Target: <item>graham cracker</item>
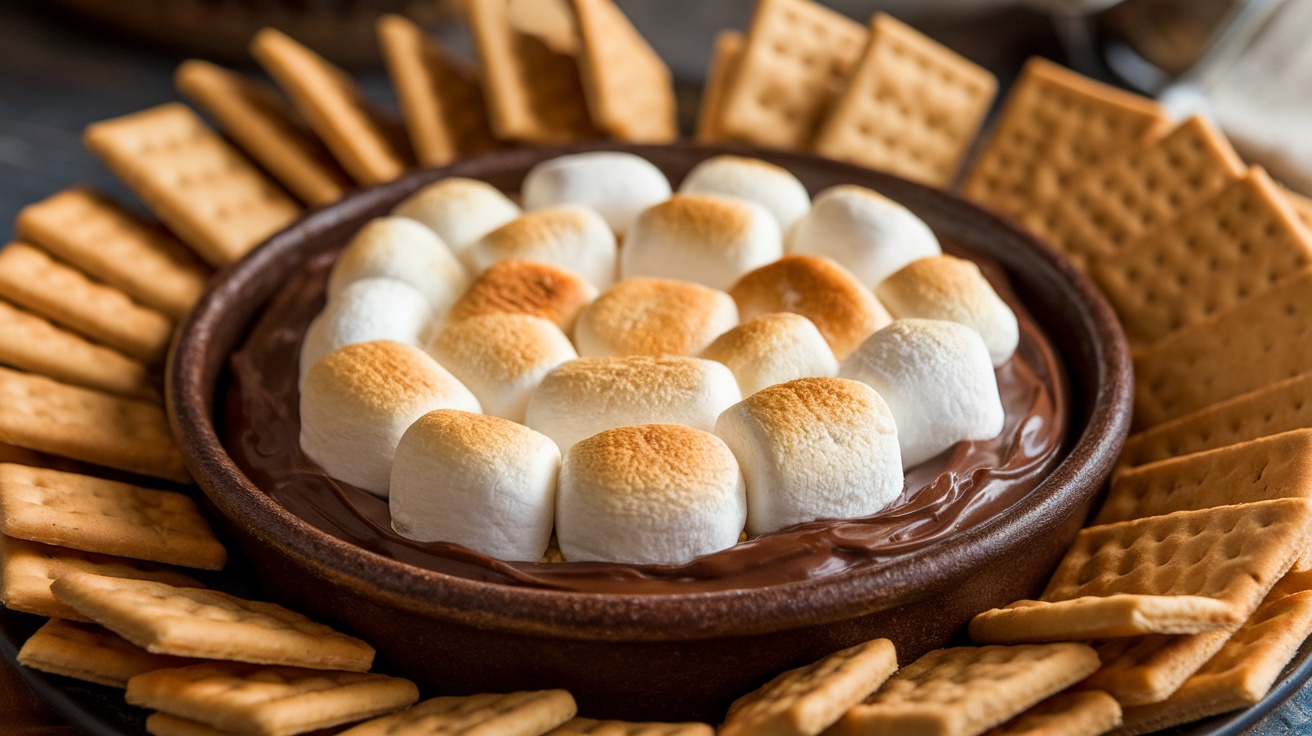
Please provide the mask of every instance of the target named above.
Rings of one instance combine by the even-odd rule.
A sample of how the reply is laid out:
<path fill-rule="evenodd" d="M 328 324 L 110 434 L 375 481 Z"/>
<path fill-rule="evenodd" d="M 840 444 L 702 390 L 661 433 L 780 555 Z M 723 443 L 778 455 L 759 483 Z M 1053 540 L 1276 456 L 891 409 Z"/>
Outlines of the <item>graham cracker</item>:
<path fill-rule="evenodd" d="M 326 205 L 338 201 L 352 186 L 352 181 L 320 141 L 298 120 L 271 88 L 235 72 L 199 59 L 188 59 L 177 68 L 174 79 L 177 89 L 212 118 L 229 138 L 298 199 L 310 206 Z"/>
<path fill-rule="evenodd" d="M 573 57 L 557 52 L 536 36 L 515 30 L 510 24 L 507 7 L 509 0 L 470 0 L 467 4 L 468 17 L 482 68 L 482 82 L 493 131 L 501 139 L 543 144 L 563 143 L 598 138 L 598 132 L 591 120 L 577 64 Z"/>
<path fill-rule="evenodd" d="M 379 19 L 377 26 L 378 41 L 400 106 L 407 131 L 419 164 L 423 166 L 444 166 L 460 158 L 500 148 L 500 143 L 492 133 L 477 69 L 450 54 L 411 21 L 399 15 L 389 14 Z"/>
<path fill-rule="evenodd" d="M 810 147 L 820 123 L 845 86 L 848 77 L 866 45 L 869 34 L 862 25 L 811 0 L 759 0 L 737 68 L 725 89 L 720 125 L 726 137 L 769 147 L 799 149 Z"/>
<path fill-rule="evenodd" d="M 128 642 L 115 634 L 95 625 L 52 618 L 25 641 L 16 658 L 18 663 L 33 669 L 117 688 L 125 688 L 129 679 L 139 674 L 155 670 L 180 667 L 195 663 L 195 660 L 152 654 Z"/>
<path fill-rule="evenodd" d="M 159 396 L 147 367 L 141 362 L 110 348 L 92 342 L 80 335 L 55 325 L 45 319 L 0 300 L 0 362 L 18 369 L 45 375 L 63 382 L 125 396 L 159 401 Z"/>
<path fill-rule="evenodd" d="M 208 128 L 195 113 L 181 103 L 170 103 L 89 126 L 84 133 L 84 143 L 133 191 L 172 232 L 211 265 L 218 267 L 234 262 L 259 243 L 288 224 L 302 212 L 297 204 L 230 144 Z"/>
<path fill-rule="evenodd" d="M 1106 693 L 1094 690 L 1059 693 L 1039 703 L 1009 722 L 987 732 L 986 736 L 1100 736 L 1121 724 L 1121 708 L 1115 699 Z"/>
<path fill-rule="evenodd" d="M 154 580 L 182 587 L 200 587 L 196 581 L 169 567 L 112 556 L 81 552 L 7 537 L 0 537 L 0 602 L 12 610 L 69 620 L 86 621 L 90 619 L 56 598 L 51 589 L 52 582 L 67 574 L 81 572 L 108 576 L 107 579 L 124 578 Z"/>
<path fill-rule="evenodd" d="M 172 334 L 173 322 L 164 314 L 136 303 L 120 290 L 93 281 L 80 271 L 55 260 L 42 250 L 21 242 L 15 242 L 0 250 L 0 297 L 89 338 L 144 362 L 157 363 L 162 361 Z"/>
<path fill-rule="evenodd" d="M 785 736 L 816 736 L 833 724 L 847 711 L 880 687 L 897 669 L 897 659 L 893 644 L 888 639 L 877 639 L 832 654 L 812 664 L 785 672 L 757 690 L 733 702 L 719 731 L 720 736 L 747 736 L 754 734 Z"/>
<path fill-rule="evenodd" d="M 1111 640 L 1094 645 L 1102 662 L 1101 668 L 1084 682 L 1083 686 L 1107 692 L 1123 706 L 1140 705 L 1162 701 L 1173 693 L 1229 640 L 1237 627 L 1191 635 L 1154 635 Z"/>
<path fill-rule="evenodd" d="M 639 143 L 670 143 L 678 138 L 676 99 L 670 70 L 655 51 L 612 0 L 571 0 L 580 40 L 578 59 L 579 72 L 589 111 L 596 127 L 612 138 Z"/>
<path fill-rule="evenodd" d="M 1030 57 L 1006 98 L 997 119 L 968 172 L 962 192 L 967 197 L 1016 219 L 1057 197 L 1077 175 L 1122 151 L 1142 148 L 1169 128 L 1169 119 L 1164 109 L 1152 100 L 1098 82 L 1039 57 Z"/>
<path fill-rule="evenodd" d="M 1134 356 L 1136 384 L 1133 426 L 1138 429 L 1150 427 L 1216 403 L 1294 377 L 1312 369 L 1312 353 L 1306 349 L 1312 330 L 1312 268 L 1286 279 L 1224 313 L 1173 333 Z"/>
<path fill-rule="evenodd" d="M 88 189 L 79 187 L 63 191 L 21 210 L 15 225 L 19 237 L 30 241 L 97 280 L 121 290 L 135 301 L 161 312 L 176 320 L 188 312 L 206 288 L 211 271 L 175 238 L 161 228 L 144 221 L 111 199 Z"/>
<path fill-rule="evenodd" d="M 164 713 L 156 712 L 148 716 L 145 724 L 146 732 L 154 736 L 234 736 L 231 732 L 223 731 L 198 722 Z"/>
<path fill-rule="evenodd" d="M 224 731 L 245 736 L 286 736 L 348 723 L 400 710 L 418 700 L 418 688 L 409 680 L 368 672 L 339 672 L 288 667 L 273 667 L 217 661 L 141 674 L 129 680 L 125 697 L 128 704 L 146 707 Z"/>
<path fill-rule="evenodd" d="M 1119 473 L 1112 479 L 1111 490 L 1094 523 L 1103 524 L 1188 510 L 1281 498 L 1302 498 L 1312 500 L 1312 429 L 1302 429 L 1188 455 L 1158 461 Z"/>
<path fill-rule="evenodd" d="M 226 550 L 213 533 L 196 503 L 183 493 L 156 490 L 74 473 L 0 462 L 0 532 L 7 536 L 85 551 L 210 570 L 222 569 L 226 561 Z"/>
<path fill-rule="evenodd" d="M 1285 194 L 1299 219 L 1300 223 L 1307 229 L 1312 230 L 1312 199 L 1289 190 L 1285 190 Z"/>
<path fill-rule="evenodd" d="M 725 92 L 736 72 L 745 42 L 745 36 L 735 29 L 723 29 L 716 33 L 712 58 L 707 73 L 699 106 L 694 138 L 698 143 L 716 143 L 728 140 L 722 128 L 723 104 Z"/>
<path fill-rule="evenodd" d="M 871 733 L 921 733 L 948 736 L 968 736 L 981 733 L 1016 716 L 1042 700 L 1074 684 L 1098 668 L 1098 655 L 1088 646 L 1071 643 L 1040 645 L 965 647 L 932 651 L 898 672 L 867 700 L 848 711 L 831 731 L 834 736 L 859 736 Z"/>
<path fill-rule="evenodd" d="M 574 718 L 548 732 L 548 736 L 713 736 L 716 730 L 707 724 L 690 722 L 680 723 L 631 722 L 598 720 L 583 718 Z"/>
<path fill-rule="evenodd" d="M 1243 176 L 1246 168 L 1223 135 L 1201 117 L 1193 117 L 1177 126 L 1172 132 L 1142 148 L 1125 150 L 1076 176 L 1050 206 L 1036 208 L 1024 216 L 1023 223 L 1084 269 L 1094 257 L 1112 256 L 1145 235 L 1190 210 Z"/>
<path fill-rule="evenodd" d="M 1116 310 L 1132 345 L 1148 345 L 1175 331 L 1210 318 L 1271 287 L 1280 280 L 1312 266 L 1312 236 L 1299 223 L 1284 194 L 1263 170 L 1254 166 L 1247 175 L 1172 222 L 1135 241 L 1117 254 L 1092 260 L 1089 271 Z"/>
<path fill-rule="evenodd" d="M 72 459 L 144 475 L 187 483 L 190 476 L 176 446 L 164 410 L 155 404 L 70 385 L 41 376 L 0 368 L 0 442 Z"/>
<path fill-rule="evenodd" d="M 997 80 L 990 72 L 880 11 L 871 19 L 868 43 L 847 84 L 820 127 L 814 142 L 815 151 L 824 156 L 890 172 L 932 186 L 949 187 L 953 182 L 997 91 Z"/>
<path fill-rule="evenodd" d="M 366 672 L 372 664 L 374 649 L 366 643 L 272 603 L 249 601 L 218 591 L 178 587 L 158 582 L 122 579 L 76 572 L 58 579 L 51 587 L 56 597 L 83 615 L 153 653 L 260 664 Z"/>
<path fill-rule="evenodd" d="M 571 719 L 577 711 L 573 697 L 564 689 L 504 694 L 484 694 L 462 697 L 438 697 L 423 702 L 403 712 L 348 729 L 340 736 L 455 736 L 465 734 L 486 734 L 500 736 L 541 736 Z"/>

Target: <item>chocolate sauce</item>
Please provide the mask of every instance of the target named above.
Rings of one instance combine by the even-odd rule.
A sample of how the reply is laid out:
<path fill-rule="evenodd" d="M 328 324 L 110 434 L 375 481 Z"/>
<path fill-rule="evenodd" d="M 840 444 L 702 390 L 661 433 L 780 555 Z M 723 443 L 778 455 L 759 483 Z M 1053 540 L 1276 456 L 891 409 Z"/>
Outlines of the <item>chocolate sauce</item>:
<path fill-rule="evenodd" d="M 1050 345 L 1007 287 L 999 267 L 981 261 L 985 273 L 1016 312 L 1020 323 L 1020 343 L 1016 355 L 996 371 L 1006 417 L 1003 433 L 990 441 L 964 442 L 907 472 L 903 494 L 894 504 L 874 516 L 859 519 L 818 521 L 790 527 L 678 566 L 635 565 L 571 562 L 504 562 L 453 544 L 412 542 L 392 532 L 387 502 L 324 474 L 299 448 L 297 366 L 301 337 L 321 305 L 332 254 L 313 260 L 284 286 L 257 321 L 242 348 L 233 355 L 222 436 L 231 455 L 252 481 L 295 515 L 327 533 L 396 560 L 448 574 L 485 581 L 584 592 L 633 593 L 682 593 L 759 587 L 816 577 L 860 567 L 876 566 L 943 541 L 963 529 L 992 517 L 1024 497 L 1046 477 L 1064 455 L 1068 420 L 1064 373 Z"/>

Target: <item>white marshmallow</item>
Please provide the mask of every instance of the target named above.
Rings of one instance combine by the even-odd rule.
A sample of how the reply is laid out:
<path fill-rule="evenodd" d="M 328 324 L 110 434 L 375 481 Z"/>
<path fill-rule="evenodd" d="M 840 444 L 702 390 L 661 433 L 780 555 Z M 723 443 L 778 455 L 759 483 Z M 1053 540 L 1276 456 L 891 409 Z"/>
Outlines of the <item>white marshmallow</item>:
<path fill-rule="evenodd" d="M 512 260 L 535 261 L 553 264 L 575 272 L 601 290 L 609 288 L 615 282 L 617 253 L 615 236 L 602 218 L 594 210 L 578 205 L 563 205 L 531 211 L 484 236 L 465 252 L 467 263 L 475 273 L 481 273 L 496 263 Z"/>
<path fill-rule="evenodd" d="M 547 548 L 553 526 L 560 453 L 554 442 L 539 433 L 506 419 L 451 410 L 437 410 L 421 416 L 406 430 L 397 447 L 391 474 L 389 503 L 393 530 L 406 538 L 423 542 L 451 542 L 498 559 L 517 561 L 540 561 Z"/>
<path fill-rule="evenodd" d="M 838 363 L 827 343 L 814 324 L 804 316 L 783 312 L 762 315 L 742 323 L 717 338 L 701 353 L 701 357 L 725 364 L 734 374 L 743 397 L 747 397 L 769 386 L 805 377 L 833 376 L 837 373 Z"/>
<path fill-rule="evenodd" d="M 485 413 L 521 423 L 529 398 L 544 376 L 561 363 L 578 357 L 573 346 L 560 329 L 548 320 L 524 314 L 489 314 L 471 318 L 449 325 L 428 344 L 427 351 L 469 389 L 478 399 Z"/>
<path fill-rule="evenodd" d="M 617 235 L 624 236 L 634 219 L 643 210 L 670 197 L 671 187 L 664 174 L 647 160 L 630 153 L 599 151 L 567 155 L 541 162 L 529 171 L 522 185 L 522 191 L 525 207 L 531 210 L 563 204 L 579 204 L 597 210 Z"/>
<path fill-rule="evenodd" d="M 738 323 L 738 311 L 733 299 L 726 293 L 698 284 L 676 280 L 636 277 L 622 280 L 581 311 L 575 330 L 575 339 L 580 355 L 587 357 L 634 355 L 696 355 L 719 335 Z"/>
<path fill-rule="evenodd" d="M 708 432 L 664 423 L 608 429 L 578 443 L 568 452 L 561 467 L 556 512 L 557 536 L 563 556 L 570 561 L 595 561 L 640 564 L 684 564 L 697 557 L 732 547 L 739 539 L 747 513 L 744 482 L 735 458 L 723 441 Z"/>
<path fill-rule="evenodd" d="M 777 259 L 783 254 L 780 227 L 769 211 L 755 202 L 716 196 L 679 194 L 642 212 L 633 223 L 620 255 L 621 277 L 650 276 L 688 280 L 726 291 L 742 274 Z"/>
<path fill-rule="evenodd" d="M 914 261 L 884 280 L 876 290 L 878 297 L 895 318 L 941 319 L 961 323 L 979 332 L 988 348 L 994 366 L 1001 366 L 1015 353 L 1019 340 L 1018 320 L 1011 308 L 1000 297 L 975 263 L 948 255 L 943 255 Z"/>
<path fill-rule="evenodd" d="M 897 320 L 873 335 L 840 364 L 839 376 L 860 381 L 874 388 L 887 403 L 897 425 L 904 467 L 910 467 L 930 459 L 962 440 L 982 440 L 996 437 L 1002 430 L 1005 416 L 993 367 L 986 346 L 977 332 L 959 323 L 937 320 L 906 319 Z"/>
<path fill-rule="evenodd" d="M 937 238 L 926 224 L 904 207 L 869 189 L 853 185 L 839 185 L 825 190 L 818 194 L 809 213 L 794 224 L 787 234 L 787 252 L 792 253 L 808 253 L 829 256 L 848 269 L 868 288 L 872 288 L 911 261 L 940 254 L 941 248 Z"/>
<path fill-rule="evenodd" d="M 756 202 L 769 210 L 784 231 L 811 209 L 811 200 L 805 186 L 788 170 L 757 159 L 725 154 L 707 159 L 693 168 L 681 184 L 678 191 L 683 194 L 699 194 L 729 196 Z"/>
<path fill-rule="evenodd" d="M 391 278 L 408 283 L 428 299 L 435 314 L 441 315 L 464 293 L 469 284 L 469 275 L 442 240 L 433 231 L 411 219 L 399 217 L 381 217 L 370 221 L 360 229 L 339 257 L 330 274 L 327 289 L 330 298 L 348 285 L 361 279 L 379 277 Z"/>
<path fill-rule="evenodd" d="M 434 316 L 429 301 L 409 284 L 389 278 L 367 278 L 349 284 L 328 300 L 324 308 L 310 323 L 302 341 L 299 362 L 299 382 L 303 383 L 311 367 L 327 354 L 347 345 L 378 340 L 390 340 L 418 346 L 422 343 L 423 333 Z"/>
<path fill-rule="evenodd" d="M 498 189 L 482 181 L 458 177 L 450 177 L 425 186 L 395 206 L 391 213 L 396 216 L 410 218 L 425 225 L 438 234 L 457 257 L 463 258 L 464 251 L 485 234 L 513 220 L 522 214 L 522 209 Z"/>
<path fill-rule="evenodd" d="M 307 456 L 319 464 L 328 475 L 386 498 L 395 451 L 401 437 L 413 421 L 429 411 L 446 408 L 480 413 L 479 401 L 457 380 L 418 347 L 390 341 L 375 341 L 346 346 L 327 355 L 310 369 L 302 388 L 300 400 L 300 446 Z"/>
<path fill-rule="evenodd" d="M 725 411 L 717 422 L 715 432 L 732 450 L 746 478 L 748 493 L 747 531 L 752 537 L 813 520 L 859 518 L 877 513 L 898 498 L 903 488 L 903 470 L 896 426 L 888 406 L 878 393 L 863 383 L 837 378 L 803 378 L 766 388 Z"/>
<path fill-rule="evenodd" d="M 654 423 L 678 424 L 708 431 L 712 429 L 720 411 L 742 399 L 733 375 L 723 364 L 689 357 L 667 357 L 628 356 L 605 358 L 582 358 L 564 363 L 546 376 L 531 397 L 525 415 L 525 424 L 553 439 L 564 452 L 577 442 L 604 430 L 619 426 Z"/>
<path fill-rule="evenodd" d="M 571 333 L 579 312 L 598 295 L 597 288 L 573 272 L 550 264 L 528 261 L 503 261 L 492 266 L 477 277 L 471 286 L 447 314 L 447 321 L 451 323 L 485 314 L 506 313 L 526 314 L 545 318 L 551 321 L 567 334 Z"/>

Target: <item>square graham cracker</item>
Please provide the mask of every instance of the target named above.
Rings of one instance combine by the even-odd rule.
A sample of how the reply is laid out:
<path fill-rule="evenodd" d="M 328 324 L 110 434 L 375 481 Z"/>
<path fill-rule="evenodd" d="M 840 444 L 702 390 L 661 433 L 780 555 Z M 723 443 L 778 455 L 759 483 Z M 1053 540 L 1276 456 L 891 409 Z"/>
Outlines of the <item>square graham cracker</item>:
<path fill-rule="evenodd" d="M 724 29 L 716 33 L 713 53 L 699 106 L 694 138 L 699 143 L 715 143 L 725 141 L 727 137 L 722 128 L 723 106 L 724 95 L 737 69 L 745 41 L 744 35 L 735 29 Z"/>
<path fill-rule="evenodd" d="M 594 125 L 610 137 L 626 141 L 652 144 L 673 142 L 678 136 L 676 101 L 671 73 L 667 66 L 612 0 L 570 0 L 577 25 L 580 44 L 578 59 L 580 77 Z"/>
<path fill-rule="evenodd" d="M 22 370 L 50 377 L 58 381 L 133 398 L 159 402 L 160 398 L 149 369 L 144 363 L 52 323 L 44 318 L 0 300 L 0 363 Z"/>
<path fill-rule="evenodd" d="M 408 710 L 348 729 L 342 736 L 426 736 L 432 734 L 495 734 L 499 736 L 540 736 L 569 721 L 577 711 L 573 697 L 565 689 L 503 694 L 483 694 L 461 697 L 437 697 L 418 704 Z"/>
<path fill-rule="evenodd" d="M 1106 693 L 1094 690 L 1063 692 L 1044 700 L 1010 721 L 987 732 L 984 736 L 1097 736 L 1108 732 L 1121 724 L 1121 708 L 1115 699 Z"/>
<path fill-rule="evenodd" d="M 181 667 L 196 663 L 196 660 L 149 653 L 97 625 L 52 618 L 27 639 L 17 654 L 18 663 L 37 670 L 122 689 L 132 677 L 149 671 Z"/>

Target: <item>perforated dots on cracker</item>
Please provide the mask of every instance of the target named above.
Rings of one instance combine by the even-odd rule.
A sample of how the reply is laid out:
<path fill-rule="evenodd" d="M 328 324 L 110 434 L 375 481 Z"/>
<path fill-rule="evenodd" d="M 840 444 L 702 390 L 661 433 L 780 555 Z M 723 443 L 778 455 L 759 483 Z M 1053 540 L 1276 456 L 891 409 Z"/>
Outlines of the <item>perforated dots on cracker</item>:
<path fill-rule="evenodd" d="M 56 619 L 52 619 L 30 636 L 15 657 L 19 663 L 29 668 L 117 688 L 125 688 L 130 677 L 154 670 L 173 668 L 194 664 L 195 660 L 152 654 L 128 642 L 121 637 L 93 624 Z"/>
<path fill-rule="evenodd" d="M 0 300 L 0 363 L 75 385 L 133 398 L 159 401 L 159 393 L 145 364 L 52 323 L 44 318 Z"/>
<path fill-rule="evenodd" d="M 577 26 L 580 44 L 578 59 L 581 80 L 594 125 L 611 137 L 621 140 L 646 143 L 670 143 L 678 137 L 675 96 L 671 74 L 666 65 L 612 0 L 571 0 Z"/>
<path fill-rule="evenodd" d="M 499 736 L 541 736 L 571 719 L 577 710 L 573 697 L 565 690 L 532 691 L 504 694 L 482 694 L 463 697 L 438 697 L 423 702 L 403 712 L 349 729 L 341 736 L 456 736 L 460 734 L 495 734 Z"/>

